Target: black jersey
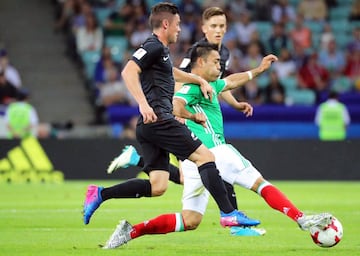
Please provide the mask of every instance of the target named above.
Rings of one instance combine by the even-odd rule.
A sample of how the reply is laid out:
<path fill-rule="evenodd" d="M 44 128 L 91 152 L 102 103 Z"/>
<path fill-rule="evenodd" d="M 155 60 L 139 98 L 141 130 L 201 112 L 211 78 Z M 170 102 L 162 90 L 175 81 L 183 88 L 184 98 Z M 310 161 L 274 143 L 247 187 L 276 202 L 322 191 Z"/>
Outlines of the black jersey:
<path fill-rule="evenodd" d="M 230 57 L 230 53 L 227 47 L 222 44 L 220 48 L 219 55 L 220 53 L 220 62 L 221 70 L 219 78 L 223 78 L 227 69 L 229 62 Z M 190 58 L 192 50 L 200 43 L 204 42 L 208 42 L 206 38 L 203 38 L 197 42 L 190 47 L 187 52 L 184 58 L 181 63 L 179 68 L 184 71 L 189 72 L 191 72 Z"/>
<path fill-rule="evenodd" d="M 131 59 L 135 61 L 141 70 L 140 77 L 141 86 L 144 93 L 149 104 L 153 109 L 158 118 L 159 121 L 168 119 L 173 117 L 172 110 L 173 112 L 172 99 L 174 92 L 174 87 L 175 83 L 173 75 L 173 65 L 169 53 L 169 48 L 165 47 L 155 34 L 153 34 L 136 50 Z"/>

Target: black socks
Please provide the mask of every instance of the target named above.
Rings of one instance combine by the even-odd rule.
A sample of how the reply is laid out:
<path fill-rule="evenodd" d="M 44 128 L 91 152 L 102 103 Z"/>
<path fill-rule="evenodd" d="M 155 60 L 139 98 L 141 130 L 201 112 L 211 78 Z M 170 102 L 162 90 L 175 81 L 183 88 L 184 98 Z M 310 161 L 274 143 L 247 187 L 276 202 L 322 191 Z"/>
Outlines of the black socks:
<path fill-rule="evenodd" d="M 224 183 L 214 162 L 210 162 L 202 165 L 198 167 L 199 172 L 203 183 L 206 188 L 210 193 L 216 202 L 220 210 L 225 213 L 229 213 L 236 209 L 234 209 L 234 208 L 229 201 L 226 189 Z"/>
<path fill-rule="evenodd" d="M 151 184 L 149 180 L 134 178 L 135 179 L 130 179 L 120 184 L 118 184 L 108 188 L 104 188 L 101 192 L 101 194 L 103 201 L 113 198 L 134 198 L 147 197 L 151 197 Z"/>

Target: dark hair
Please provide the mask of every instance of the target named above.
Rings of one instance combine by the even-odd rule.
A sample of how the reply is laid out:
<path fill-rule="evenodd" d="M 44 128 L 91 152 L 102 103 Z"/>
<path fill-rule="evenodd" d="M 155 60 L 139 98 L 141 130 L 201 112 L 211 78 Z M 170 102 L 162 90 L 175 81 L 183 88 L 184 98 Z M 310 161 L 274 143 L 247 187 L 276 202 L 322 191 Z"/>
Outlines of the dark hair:
<path fill-rule="evenodd" d="M 160 3 L 159 3 L 152 7 L 151 12 L 149 19 L 149 24 L 152 29 L 161 27 L 161 23 L 164 19 L 169 18 L 169 14 L 174 15 L 179 14 L 179 10 L 178 10 L 177 6 L 172 3 L 164 2 Z"/>
<path fill-rule="evenodd" d="M 328 98 L 333 99 L 338 99 L 339 96 L 337 92 L 333 90 L 329 92 Z"/>
<path fill-rule="evenodd" d="M 218 45 L 209 43 L 207 42 L 201 42 L 196 44 L 195 44 L 193 49 L 192 49 L 190 58 L 191 62 L 191 68 L 195 64 L 198 58 L 206 58 L 212 50 L 218 51 Z"/>
<path fill-rule="evenodd" d="M 210 19 L 211 17 L 216 16 L 222 16 L 222 15 L 226 16 L 224 11 L 221 8 L 217 7 L 210 7 L 206 9 L 205 9 L 202 16 L 202 21 L 204 22 Z"/>

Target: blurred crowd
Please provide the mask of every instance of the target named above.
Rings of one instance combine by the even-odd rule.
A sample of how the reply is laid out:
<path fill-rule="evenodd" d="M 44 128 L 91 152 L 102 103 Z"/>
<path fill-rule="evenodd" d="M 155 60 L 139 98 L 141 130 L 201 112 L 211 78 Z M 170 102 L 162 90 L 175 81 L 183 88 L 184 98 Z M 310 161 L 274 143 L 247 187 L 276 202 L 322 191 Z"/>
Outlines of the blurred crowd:
<path fill-rule="evenodd" d="M 203 10 L 210 6 L 217 6 L 225 9 L 228 20 L 228 28 L 223 42 L 230 50 L 231 54 L 227 69 L 229 73 L 239 72 L 257 67 L 264 55 L 271 53 L 278 55 L 279 60 L 267 74 L 251 81 L 242 88 L 232 91 L 238 100 L 245 100 L 253 104 L 301 104 L 310 105 L 317 104 L 326 99 L 329 92 L 347 93 L 360 89 L 360 0 L 234 0 L 230 1 L 204 0 L 171 1 L 178 5 L 182 20 L 180 37 L 177 44 L 171 46 L 172 59 L 175 66 L 179 66 L 185 52 L 195 42 L 203 37 L 201 29 L 201 15 Z M 119 72 L 123 64 L 133 52 L 151 33 L 147 20 L 151 8 L 158 0 L 56 0 L 55 5 L 55 30 L 64 33 L 68 57 L 81 66 L 96 114 L 95 123 L 106 123 L 105 111 L 108 106 L 114 104 L 132 105 L 136 104 L 125 88 Z"/>
<path fill-rule="evenodd" d="M 288 105 L 296 104 L 309 105 L 316 105 L 324 101 L 332 90 L 340 94 L 359 93 L 360 87 L 360 0 L 193 0 L 175 0 L 181 14 L 181 31 L 178 43 L 171 46 L 172 59 L 175 66 L 179 66 L 188 48 L 204 36 L 201 30 L 201 15 L 203 10 L 210 6 L 218 6 L 226 11 L 228 22 L 227 32 L 223 41 L 230 51 L 230 60 L 227 64 L 227 73 L 241 72 L 258 66 L 263 56 L 272 53 L 278 56 L 279 60 L 270 71 L 233 92 L 237 100 L 245 100 L 255 105 L 267 104 Z M 127 91 L 120 75 L 123 65 L 135 50 L 151 33 L 147 20 L 151 8 L 159 0 L 53 0 L 54 12 L 54 31 L 63 35 L 67 55 L 79 68 L 79 72 L 83 75 L 87 91 L 95 113 L 94 124 L 107 124 L 106 109 L 112 105 L 136 106 L 136 102 Z M 23 89 L 20 74 L 12 64 L 6 49 L 0 46 L 0 107 L 17 100 L 18 92 Z M 128 127 L 133 125 L 130 121 Z"/>

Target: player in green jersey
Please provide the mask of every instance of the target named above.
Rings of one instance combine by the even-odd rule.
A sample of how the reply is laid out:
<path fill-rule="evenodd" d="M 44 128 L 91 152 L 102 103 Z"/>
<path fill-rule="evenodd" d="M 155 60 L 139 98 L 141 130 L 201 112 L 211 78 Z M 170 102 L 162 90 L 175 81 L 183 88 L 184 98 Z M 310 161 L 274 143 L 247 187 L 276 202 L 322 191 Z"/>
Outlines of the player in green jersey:
<path fill-rule="evenodd" d="M 200 44 L 191 56 L 192 68 L 192 73 L 206 79 L 213 88 L 213 101 L 205 99 L 196 85 L 186 84 L 175 94 L 173 102 L 175 115 L 186 119 L 186 124 L 190 129 L 215 155 L 217 165 L 223 179 L 232 184 L 236 184 L 258 193 L 267 203 L 271 207 L 283 213 L 296 222 L 304 231 L 315 225 L 320 226 L 330 224 L 332 215 L 327 213 L 313 215 L 306 215 L 292 204 L 282 192 L 269 182 L 265 180 L 255 167 L 232 146 L 226 143 L 223 132 L 223 126 L 222 113 L 216 96 L 223 90 L 230 90 L 244 84 L 270 67 L 272 62 L 277 60 L 277 56 L 271 55 L 264 57 L 259 67 L 249 71 L 230 75 L 222 79 L 217 79 L 220 71 L 219 54 L 215 47 L 210 44 Z M 174 220 L 180 219 L 183 226 L 179 226 L 177 221 L 168 221 L 170 214 L 161 215 L 153 219 L 132 226 L 128 221 L 122 220 L 106 243 L 105 248 L 115 248 L 124 244 L 133 239 L 146 234 L 161 234 L 196 229 L 200 223 L 208 202 L 209 193 L 202 184 L 200 177 L 196 171 L 197 166 L 187 160 L 180 163 L 184 176 L 183 209 L 181 213 L 174 213 Z"/>

